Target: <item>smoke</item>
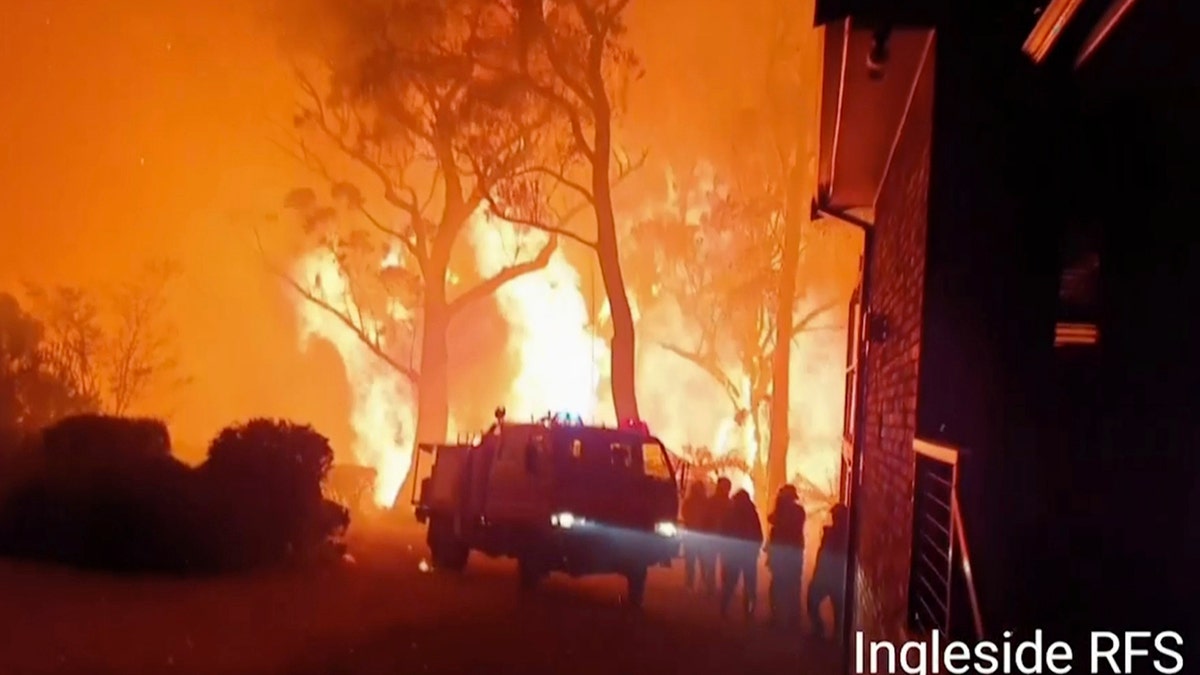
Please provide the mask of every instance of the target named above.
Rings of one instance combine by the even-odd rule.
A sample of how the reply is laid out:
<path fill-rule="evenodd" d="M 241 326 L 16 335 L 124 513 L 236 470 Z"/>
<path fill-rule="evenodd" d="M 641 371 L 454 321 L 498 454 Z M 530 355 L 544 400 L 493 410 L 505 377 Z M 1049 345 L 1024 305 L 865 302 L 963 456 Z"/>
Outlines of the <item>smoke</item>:
<path fill-rule="evenodd" d="M 311 318 L 265 269 L 252 231 L 271 229 L 264 245 L 279 254 L 296 250 L 300 231 L 266 225 L 290 188 L 313 182 L 310 174 L 274 144 L 289 128 L 297 93 L 291 66 L 301 44 L 317 51 L 343 48 L 346 2 L 319 0 L 155 4 L 126 0 L 96 3 L 49 1 L 0 5 L 0 37 L 7 55 L 0 63 L 0 84 L 9 95 L 0 110 L 0 126 L 11 131 L 0 154 L 0 194 L 8 216 L 0 227 L 0 284 L 11 288 L 21 280 L 91 284 L 128 275 L 148 258 L 175 258 L 186 272 L 171 300 L 180 328 L 182 365 L 195 381 L 171 425 L 178 445 L 201 447 L 222 425 L 254 415 L 282 416 L 310 422 L 332 439 L 340 459 L 377 457 L 399 472 L 409 412 L 376 415 L 384 398 L 406 399 L 404 383 L 379 369 L 335 333 L 315 330 Z M 759 152 L 738 135 L 747 110 L 759 108 L 767 90 L 766 51 L 778 0 L 743 3 L 664 1 L 633 3 L 628 24 L 647 75 L 631 89 L 619 130 L 629 150 L 646 148 L 659 166 Z M 608 390 L 604 329 L 592 327 L 604 301 L 589 253 L 565 247 L 544 273 L 512 286 L 456 324 L 452 389 L 464 430 L 484 422 L 491 407 L 525 396 L 534 381 L 550 382 L 530 409 L 579 407 L 611 422 Z M 657 306 L 640 317 L 639 392 L 645 416 L 670 446 L 714 444 L 734 407 L 711 379 L 657 344 L 685 329 L 676 308 Z M 830 446 L 840 433 L 843 333 L 827 331 L 799 338 L 793 369 L 795 457 Z M 623 185 L 619 197 L 626 218 L 665 202 L 662 171 L 647 169 Z M 827 294 L 848 297 L 849 282 L 831 272 Z M 517 299 L 536 295 L 553 312 L 531 313 Z M 370 447 L 362 442 L 364 428 L 383 429 Z M 812 3 L 784 3 L 802 18 Z"/>

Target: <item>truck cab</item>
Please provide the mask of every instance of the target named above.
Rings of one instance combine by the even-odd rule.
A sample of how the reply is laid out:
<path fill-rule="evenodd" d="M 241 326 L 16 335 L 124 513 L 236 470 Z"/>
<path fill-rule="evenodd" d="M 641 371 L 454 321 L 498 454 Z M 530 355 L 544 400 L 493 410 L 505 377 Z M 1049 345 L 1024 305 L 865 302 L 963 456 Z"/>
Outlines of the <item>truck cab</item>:
<path fill-rule="evenodd" d="M 471 551 L 517 559 L 522 588 L 530 589 L 552 571 L 576 576 L 588 574 L 622 574 L 628 579 L 630 603 L 641 604 L 648 566 L 669 566 L 679 552 L 677 476 L 665 446 L 642 425 L 631 424 L 616 428 L 585 425 L 570 417 L 556 416 L 529 423 L 509 424 L 498 411 L 496 423 L 475 443 L 421 447 L 422 453 L 434 455 L 432 473 L 422 484 L 416 506 L 418 519 L 428 524 L 427 540 L 435 568 L 463 570 Z"/>

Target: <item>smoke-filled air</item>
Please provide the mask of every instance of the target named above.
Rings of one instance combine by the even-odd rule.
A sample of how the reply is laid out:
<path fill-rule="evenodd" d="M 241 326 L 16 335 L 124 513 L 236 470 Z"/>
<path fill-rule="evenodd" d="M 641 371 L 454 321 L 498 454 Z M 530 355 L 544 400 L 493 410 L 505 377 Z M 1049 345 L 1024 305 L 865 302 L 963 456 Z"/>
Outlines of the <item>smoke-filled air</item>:
<path fill-rule="evenodd" d="M 330 438 L 339 463 L 375 468 L 374 502 L 390 507 L 410 476 L 416 442 L 435 443 L 481 432 L 499 405 L 522 420 L 560 412 L 607 425 L 640 418 L 676 455 L 758 492 L 787 481 L 832 497 L 841 445 L 847 306 L 856 277 L 859 242 L 843 227 L 809 222 L 815 163 L 821 39 L 804 2 L 687 3 L 676 0 L 574 9 L 552 3 L 305 1 L 236 7 L 229 3 L 147 9 L 133 2 L 6 7 L 6 42 L 19 55 L 2 66 L 7 89 L 29 93 L 0 113 L 14 134 L 0 168 L 10 219 L 1 232 L 4 279 L 20 295 L 31 286 L 95 290 L 125 283 L 148 264 L 170 260 L 174 273 L 161 290 L 177 381 L 130 402 L 135 412 L 169 419 L 177 454 L 198 460 L 207 437 L 231 418 L 274 416 L 310 420 Z M 86 56 L 63 57 L 54 44 L 87 44 Z M 124 30 L 100 30 L 99 16 Z"/>
<path fill-rule="evenodd" d="M 696 673 L 790 669 L 811 653 L 790 637 L 747 651 L 715 621 L 729 612 L 737 577 L 722 545 L 742 553 L 744 630 L 754 631 L 755 576 L 768 533 L 779 580 L 771 616 L 798 636 L 802 586 L 819 602 L 839 602 L 833 563 L 812 587 L 821 541 L 840 542 L 848 323 L 859 278 L 862 233 L 843 222 L 815 219 L 823 42 L 812 0 L 164 0 L 27 0 L 0 3 L 0 202 L 0 627 L 0 673 L 251 673 L 466 672 L 640 672 L 708 653 Z M 531 596 L 549 575 L 591 578 L 566 592 Z M 646 613 L 636 615 L 584 609 L 592 601 Z M 633 641 L 656 649 L 610 649 Z"/>

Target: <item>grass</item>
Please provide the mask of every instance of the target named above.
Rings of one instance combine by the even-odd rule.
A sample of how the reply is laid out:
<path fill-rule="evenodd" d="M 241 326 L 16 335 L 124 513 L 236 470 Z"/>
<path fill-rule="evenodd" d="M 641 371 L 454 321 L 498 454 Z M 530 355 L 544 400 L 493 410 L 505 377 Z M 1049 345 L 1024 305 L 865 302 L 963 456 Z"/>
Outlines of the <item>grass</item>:
<path fill-rule="evenodd" d="M 328 568 L 206 580 L 119 578 L 12 563 L 0 563 L 0 637 L 0 673 L 7 675 L 151 675 L 161 673 L 208 675 L 327 675 L 421 673 L 587 673 L 730 672 L 815 672 L 828 666 L 828 655 L 796 636 L 783 638 L 758 625 L 719 621 L 711 601 L 682 593 L 678 570 L 654 570 L 645 614 L 631 611 L 620 603 L 621 584 L 604 577 L 575 580 L 553 578 L 534 598 L 519 597 L 510 564 L 474 559 L 466 576 L 421 573 L 417 564 L 425 552 L 415 531 L 391 528 L 354 533 L 350 545 L 357 562 Z"/>

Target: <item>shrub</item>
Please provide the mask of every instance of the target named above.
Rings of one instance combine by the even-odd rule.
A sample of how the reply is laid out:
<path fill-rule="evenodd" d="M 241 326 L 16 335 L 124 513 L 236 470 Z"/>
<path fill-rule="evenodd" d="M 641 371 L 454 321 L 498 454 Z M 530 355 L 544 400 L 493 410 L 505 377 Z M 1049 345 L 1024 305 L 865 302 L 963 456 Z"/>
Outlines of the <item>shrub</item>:
<path fill-rule="evenodd" d="M 338 553 L 338 539 L 350 522 L 346 510 L 322 498 L 320 486 L 333 458 L 327 441 L 309 427 L 261 419 L 225 430 L 213 441 L 207 462 L 197 471 L 172 458 L 166 427 L 158 421 L 91 416 L 70 418 L 44 430 L 39 443 L 15 443 L 0 435 L 0 471 L 15 465 L 23 468 L 0 494 L 0 553 L 114 571 L 206 572 L 242 570 Z"/>
<path fill-rule="evenodd" d="M 186 530 L 179 525 L 196 505 L 189 468 L 172 458 L 166 427 L 158 421 L 84 416 L 64 419 L 43 431 L 40 443 L 25 451 L 33 454 L 25 460 L 29 473 L 9 492 L 0 511 L 0 552 L 80 566 L 119 570 L 174 570 L 187 568 L 200 553 Z"/>
<path fill-rule="evenodd" d="M 254 567 L 283 561 L 312 559 L 337 546 L 339 538 L 348 525 L 349 517 L 344 508 L 325 499 L 321 486 L 332 465 L 333 452 L 327 439 L 308 426 L 277 420 L 255 419 L 245 424 L 224 429 L 211 444 L 206 462 L 199 469 L 208 493 L 221 496 L 213 506 L 222 525 L 221 566 L 235 568 Z"/>

